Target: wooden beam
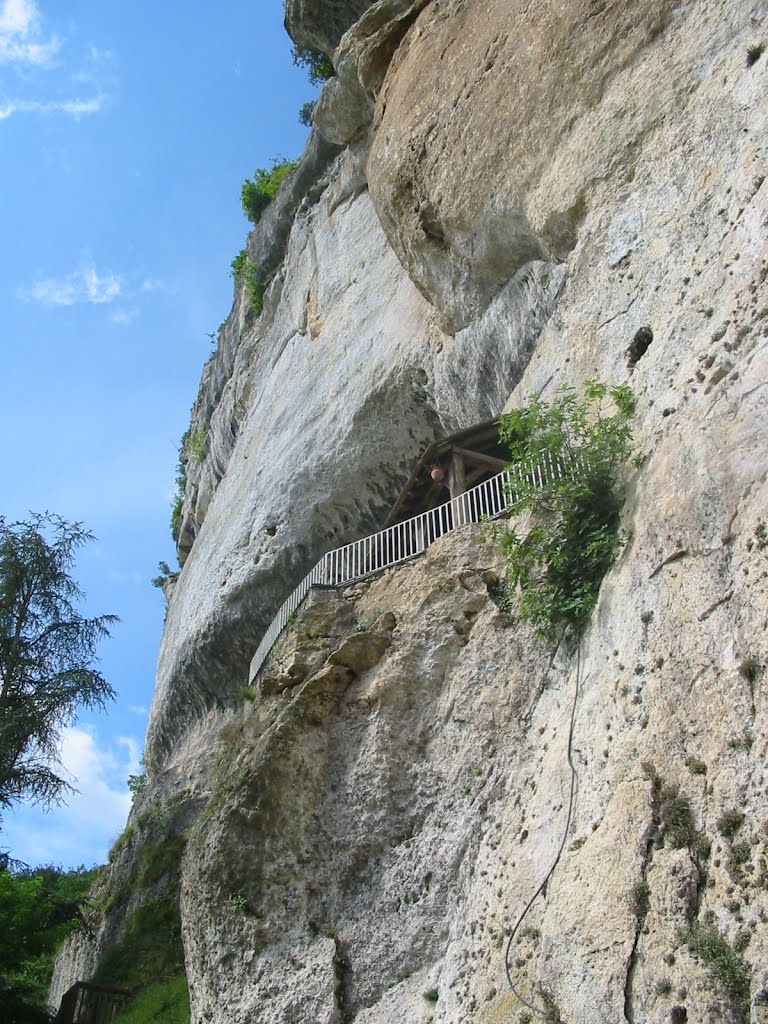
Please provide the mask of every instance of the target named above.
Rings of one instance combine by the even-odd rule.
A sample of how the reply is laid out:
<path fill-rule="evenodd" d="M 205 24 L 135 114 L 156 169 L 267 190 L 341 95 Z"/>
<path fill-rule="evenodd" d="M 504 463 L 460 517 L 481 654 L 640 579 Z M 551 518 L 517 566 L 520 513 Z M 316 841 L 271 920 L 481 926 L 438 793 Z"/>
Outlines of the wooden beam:
<path fill-rule="evenodd" d="M 452 500 L 458 498 L 466 492 L 466 481 L 464 460 L 462 455 L 455 448 L 451 455 L 451 462 L 448 475 L 449 488 Z M 464 516 L 461 502 L 457 502 L 454 508 L 454 525 L 458 526 L 463 524 Z"/>
<path fill-rule="evenodd" d="M 463 457 L 466 461 L 483 464 L 499 470 L 503 470 L 509 466 L 509 461 L 505 461 L 482 453 L 472 451 L 457 447 L 453 447 L 453 451 Z"/>

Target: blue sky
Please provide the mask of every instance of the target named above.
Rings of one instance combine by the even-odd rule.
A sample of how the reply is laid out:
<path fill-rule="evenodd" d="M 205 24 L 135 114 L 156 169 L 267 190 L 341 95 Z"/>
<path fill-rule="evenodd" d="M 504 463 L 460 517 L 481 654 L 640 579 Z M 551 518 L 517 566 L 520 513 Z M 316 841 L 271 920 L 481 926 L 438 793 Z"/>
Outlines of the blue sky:
<path fill-rule="evenodd" d="M 283 28 L 283 0 L 233 0 L 217 9 L 174 2 L 105 3 L 101 0 L 0 0 L 0 236 L 4 248 L 0 268 L 0 429 L 3 435 L 0 514 L 10 521 L 44 509 L 84 523 L 99 539 L 81 553 L 75 575 L 86 593 L 88 614 L 117 613 L 122 620 L 101 648 L 101 670 L 120 695 L 105 714 L 85 714 L 64 734 L 64 761 L 81 792 L 60 809 L 19 808 L 4 815 L 0 846 L 30 864 L 53 862 L 65 866 L 101 862 L 124 823 L 130 803 L 125 782 L 141 754 L 164 611 L 163 594 L 149 585 L 160 559 L 176 565 L 168 523 L 178 447 L 214 333 L 231 305 L 230 261 L 242 247 L 249 227 L 238 202 L 242 180 L 275 157 L 296 157 L 307 139 L 297 111 L 316 92 L 290 60 L 291 43 Z"/>

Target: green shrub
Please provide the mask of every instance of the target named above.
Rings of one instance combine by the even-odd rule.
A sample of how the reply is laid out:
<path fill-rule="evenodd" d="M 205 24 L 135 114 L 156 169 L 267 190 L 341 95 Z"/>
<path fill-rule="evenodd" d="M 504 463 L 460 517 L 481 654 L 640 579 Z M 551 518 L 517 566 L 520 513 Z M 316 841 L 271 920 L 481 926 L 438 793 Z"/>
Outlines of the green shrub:
<path fill-rule="evenodd" d="M 179 536 L 182 510 L 184 499 L 183 493 L 177 490 L 174 495 L 171 512 L 171 520 L 170 524 L 172 537 L 175 542 L 178 542 Z"/>
<path fill-rule="evenodd" d="M 201 464 L 205 457 L 207 451 L 209 430 L 206 428 L 196 432 L 190 432 L 187 437 L 185 448 L 187 459 L 197 464 Z"/>
<path fill-rule="evenodd" d="M 252 312 L 257 315 L 263 310 L 263 285 L 260 273 L 260 268 L 258 263 L 249 261 L 246 265 L 244 273 L 244 288 L 245 294 Z"/>
<path fill-rule="evenodd" d="M 748 863 L 751 859 L 751 847 L 746 841 L 741 843 L 733 844 L 730 849 L 731 862 L 735 865 L 742 865 Z"/>
<path fill-rule="evenodd" d="M 248 259 L 247 250 L 243 249 L 232 262 L 232 275 L 234 279 L 236 288 L 242 286 L 252 312 L 257 315 L 262 311 L 264 283 L 259 264 Z"/>
<path fill-rule="evenodd" d="M 533 521 L 525 536 L 512 529 L 497 528 L 495 532 L 505 556 L 510 583 L 519 590 L 521 615 L 543 636 L 552 634 L 559 627 L 583 628 L 596 602 L 602 579 L 620 547 L 619 516 L 623 499 L 618 486 L 619 470 L 631 452 L 630 418 L 634 409 L 634 397 L 629 387 L 610 387 L 595 381 L 588 381 L 581 401 L 572 388 L 562 389 L 550 407 L 536 399 L 529 407 L 504 415 L 499 422 L 500 439 L 509 446 L 513 467 L 520 468 L 522 480 L 517 486 L 510 509 L 513 516 L 529 511 Z M 564 476 L 539 487 L 526 468 L 549 459 L 567 467 Z M 606 416 L 600 408 L 609 396 L 615 411 Z"/>
<path fill-rule="evenodd" d="M 716 827 L 726 839 L 731 840 L 742 825 L 745 819 L 744 813 L 736 807 L 722 813 L 717 820 Z"/>
<path fill-rule="evenodd" d="M 434 988 L 426 991 L 422 994 L 424 999 L 428 1002 L 433 1004 L 437 1002 L 439 998 L 439 994 L 438 989 Z"/>
<path fill-rule="evenodd" d="M 690 773 L 694 775 L 706 775 L 707 771 L 707 766 L 702 760 L 692 755 L 690 755 L 684 762 Z"/>
<path fill-rule="evenodd" d="M 141 992 L 129 1002 L 126 1008 L 115 1020 L 115 1024 L 190 1024 L 190 1007 L 187 980 L 183 973 L 168 980 L 156 983 Z"/>
<path fill-rule="evenodd" d="M 299 111 L 299 122 L 306 127 L 311 127 L 316 101 L 310 101 L 304 104 L 303 104 Z"/>
<path fill-rule="evenodd" d="M 176 833 L 164 837 L 158 842 L 142 849 L 140 853 L 140 861 L 142 865 L 142 869 L 137 879 L 137 885 L 141 888 L 149 887 L 164 877 L 175 873 L 179 868 L 186 841 L 181 835 Z"/>
<path fill-rule="evenodd" d="M 188 429 L 181 439 L 175 479 L 176 488 L 172 503 L 171 518 L 171 531 L 174 542 L 178 542 L 180 529 L 181 519 L 187 481 L 186 476 L 185 454 L 186 444 L 189 434 Z"/>
<path fill-rule="evenodd" d="M 673 849 L 681 849 L 689 846 L 696 833 L 694 817 L 689 799 L 677 791 L 676 787 L 669 787 L 662 790 L 660 806 L 660 820 L 663 837 Z"/>
<path fill-rule="evenodd" d="M 166 583 L 177 579 L 179 575 L 179 571 L 175 571 L 171 569 L 167 562 L 161 560 L 158 564 L 158 575 L 150 580 L 152 586 L 162 589 Z M 129 778 L 129 789 L 130 787 L 130 777 Z"/>
<path fill-rule="evenodd" d="M 183 952 L 178 908 L 174 902 L 164 899 L 149 902 L 140 907 L 129 917 L 121 940 L 107 950 L 92 980 L 98 984 L 130 989 L 147 989 L 159 981 L 178 975 L 183 969 Z"/>
<path fill-rule="evenodd" d="M 638 921 L 642 921 L 647 914 L 650 908 L 650 886 L 646 879 L 642 879 L 633 884 L 629 894 L 629 899 L 630 905 L 635 916 Z"/>
<path fill-rule="evenodd" d="M 320 85 L 336 74 L 331 59 L 323 52 L 306 47 L 295 46 L 292 49 L 292 59 L 295 66 L 307 69 L 309 80 L 312 85 Z"/>
<path fill-rule="evenodd" d="M 237 287 L 239 285 L 242 273 L 245 267 L 247 260 L 247 249 L 243 248 L 231 262 L 231 274 Z"/>
<path fill-rule="evenodd" d="M 743 959 L 729 944 L 723 935 L 713 926 L 695 924 L 690 928 L 679 932 L 679 938 L 706 967 L 710 973 L 723 987 L 729 995 L 744 1008 L 748 1007 L 750 982 L 749 968 Z"/>
<path fill-rule="evenodd" d="M 249 909 L 249 905 L 247 897 L 242 891 L 238 891 L 238 892 L 231 894 L 228 901 L 232 912 L 238 914 L 245 914 Z"/>
<path fill-rule="evenodd" d="M 277 195 L 284 180 L 298 165 L 298 161 L 292 161 L 284 159 L 275 159 L 270 170 L 259 168 L 254 173 L 253 179 L 246 179 L 241 188 L 241 202 L 243 210 L 246 216 L 254 225 L 258 224 L 265 210 L 269 204 Z"/>

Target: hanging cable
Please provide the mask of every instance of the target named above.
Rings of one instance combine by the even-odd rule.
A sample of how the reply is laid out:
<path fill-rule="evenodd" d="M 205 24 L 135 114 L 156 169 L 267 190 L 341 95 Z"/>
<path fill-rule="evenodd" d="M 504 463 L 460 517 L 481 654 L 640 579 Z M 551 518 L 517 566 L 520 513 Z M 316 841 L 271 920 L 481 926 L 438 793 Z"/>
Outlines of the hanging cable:
<path fill-rule="evenodd" d="M 578 637 L 576 678 L 570 721 L 567 750 L 567 758 L 571 773 L 570 792 L 568 810 L 563 836 L 556 856 L 545 877 L 531 898 L 514 925 L 506 945 L 504 961 L 507 979 L 511 990 L 517 999 L 529 1010 L 542 1019 L 547 1019 L 547 1014 L 526 1000 L 515 987 L 510 970 L 510 956 L 515 936 L 535 901 L 542 892 L 552 876 L 562 855 L 570 828 L 575 794 L 576 772 L 572 756 L 572 748 L 576 710 L 580 686 L 581 662 L 581 633 Z"/>

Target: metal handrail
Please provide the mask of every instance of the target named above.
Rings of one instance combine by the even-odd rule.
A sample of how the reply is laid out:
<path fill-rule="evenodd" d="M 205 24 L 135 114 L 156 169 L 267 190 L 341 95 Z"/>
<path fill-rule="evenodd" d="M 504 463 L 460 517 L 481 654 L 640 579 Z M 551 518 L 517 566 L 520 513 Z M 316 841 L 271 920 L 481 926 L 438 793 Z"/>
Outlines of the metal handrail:
<path fill-rule="evenodd" d="M 249 681 L 253 681 L 272 647 L 313 586 L 332 587 L 353 583 L 421 554 L 437 539 L 461 526 L 501 515 L 517 501 L 522 487 L 543 487 L 566 474 L 565 464 L 543 452 L 540 462 L 514 465 L 438 507 L 420 514 L 377 533 L 335 549 L 324 555 L 281 606 L 264 635 L 250 664 Z"/>

